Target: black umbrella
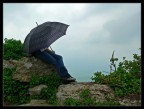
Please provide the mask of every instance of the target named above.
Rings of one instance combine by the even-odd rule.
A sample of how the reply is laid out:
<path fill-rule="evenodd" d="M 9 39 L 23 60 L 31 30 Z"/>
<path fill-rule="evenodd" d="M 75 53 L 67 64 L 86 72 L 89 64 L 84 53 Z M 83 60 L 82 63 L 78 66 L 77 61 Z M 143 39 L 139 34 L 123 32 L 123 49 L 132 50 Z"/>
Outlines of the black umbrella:
<path fill-rule="evenodd" d="M 46 22 L 42 24 L 37 26 L 38 27 L 33 28 L 30 32 L 26 37 L 24 43 L 24 52 L 28 54 L 30 54 L 34 52 L 43 48 L 49 47 L 49 46 L 59 38 L 64 35 L 66 35 L 66 31 L 69 25 L 59 22 Z"/>

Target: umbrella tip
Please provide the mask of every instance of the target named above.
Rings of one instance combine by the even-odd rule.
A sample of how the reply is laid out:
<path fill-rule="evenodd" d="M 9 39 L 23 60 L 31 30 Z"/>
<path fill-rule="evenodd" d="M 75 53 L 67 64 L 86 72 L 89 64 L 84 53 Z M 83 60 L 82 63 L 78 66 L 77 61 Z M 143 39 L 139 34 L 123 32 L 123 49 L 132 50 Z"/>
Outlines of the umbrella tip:
<path fill-rule="evenodd" d="M 36 21 L 36 23 L 38 27 L 38 23 Z"/>

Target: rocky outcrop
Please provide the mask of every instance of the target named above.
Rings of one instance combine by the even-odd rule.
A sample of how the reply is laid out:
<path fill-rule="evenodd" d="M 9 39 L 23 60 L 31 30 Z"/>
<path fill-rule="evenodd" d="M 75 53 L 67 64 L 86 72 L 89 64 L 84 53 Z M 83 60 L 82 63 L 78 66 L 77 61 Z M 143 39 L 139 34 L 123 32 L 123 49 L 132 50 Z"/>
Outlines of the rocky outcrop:
<path fill-rule="evenodd" d="M 80 100 L 80 98 L 79 94 L 80 94 L 82 90 L 89 89 L 91 94 L 91 96 L 95 103 L 96 102 L 103 102 L 107 101 L 107 97 L 109 97 L 114 98 L 114 94 L 113 90 L 106 85 L 102 85 L 93 83 L 85 82 L 81 82 L 77 83 L 64 85 L 60 85 L 58 90 L 57 97 L 58 100 L 61 105 L 63 105 L 66 98 L 68 98 L 72 97 L 72 98 Z"/>
<path fill-rule="evenodd" d="M 92 99 L 93 99 L 95 103 L 98 102 L 106 102 L 110 100 L 111 99 L 115 99 L 117 103 L 118 102 L 121 106 L 141 106 L 141 97 L 138 95 L 137 97 L 121 98 L 116 98 L 114 95 L 114 93 L 112 89 L 106 85 L 97 84 L 93 82 L 79 82 L 77 83 L 73 83 L 65 85 L 60 85 L 58 89 L 58 91 L 56 95 L 57 95 L 58 103 L 59 101 L 60 105 L 64 105 L 64 102 L 66 98 L 72 98 L 80 100 L 81 99 L 79 95 L 80 94 L 82 90 L 89 89 L 91 94 L 92 95 L 90 95 Z"/>
<path fill-rule="evenodd" d="M 10 61 L 3 60 L 3 66 L 4 68 L 8 67 L 6 68 L 11 68 L 16 67 L 16 71 L 12 74 L 14 75 L 12 75 L 13 79 L 17 80 L 21 82 L 30 82 L 31 76 L 35 75 L 40 76 L 47 76 L 54 72 L 56 72 L 56 70 L 54 66 L 50 64 L 48 64 L 42 61 L 41 60 L 34 57 L 24 57 L 18 61 L 16 60 L 8 60 Z"/>
<path fill-rule="evenodd" d="M 119 102 L 121 106 L 141 106 L 141 100 L 139 99 L 132 99 L 128 98 L 120 99 L 119 97 L 118 102 Z"/>
<path fill-rule="evenodd" d="M 16 60 L 12 60 L 6 61 L 8 60 L 3 60 L 3 68 L 11 68 L 15 67 L 15 63 L 19 62 Z"/>
<path fill-rule="evenodd" d="M 89 89 L 91 94 L 91 96 L 95 103 L 96 102 L 103 102 L 108 101 L 109 97 L 111 98 L 115 98 L 114 93 L 112 89 L 106 85 L 97 84 L 93 82 L 74 82 L 76 83 L 67 84 L 63 84 L 59 86 L 57 94 L 56 94 L 59 105 L 62 105 L 63 107 L 65 99 L 68 98 L 81 99 L 79 95 L 80 94 L 82 90 Z M 35 75 L 42 76 L 47 76 L 56 71 L 53 65 L 48 64 L 34 57 L 25 57 L 21 59 L 17 61 L 18 60 L 7 60 L 9 61 L 3 60 L 3 68 L 11 68 L 16 67 L 16 71 L 12 74 L 13 79 L 17 80 L 21 82 L 30 82 L 31 78 L 31 76 Z M 137 98 L 117 98 L 117 102 L 118 101 L 120 105 L 125 106 L 141 106 L 141 98 L 139 97 Z M 31 99 L 30 102 L 31 103 L 19 105 L 20 106 L 50 106 L 52 105 L 48 104 L 47 100 Z M 31 88 L 29 88 L 29 92 L 30 96 L 37 95 L 39 95 L 42 89 L 48 87 L 45 85 L 38 85 L 38 86 Z"/>
<path fill-rule="evenodd" d="M 51 106 L 48 102 L 47 100 L 41 99 L 32 99 L 31 98 L 30 103 L 19 105 L 17 106 Z M 47 88 L 47 86 L 42 84 L 37 86 L 36 86 L 32 88 L 29 88 L 30 99 L 31 97 L 36 95 L 37 96 L 38 94 L 39 96 L 43 88 Z"/>
<path fill-rule="evenodd" d="M 40 95 L 41 91 L 43 88 L 47 88 L 47 86 L 42 84 L 35 87 L 31 88 L 29 88 L 29 92 L 30 96 L 36 95 Z"/>
<path fill-rule="evenodd" d="M 49 104 L 48 103 L 46 100 L 40 100 L 34 99 L 29 102 L 31 103 L 19 105 L 20 106 L 53 106 Z"/>

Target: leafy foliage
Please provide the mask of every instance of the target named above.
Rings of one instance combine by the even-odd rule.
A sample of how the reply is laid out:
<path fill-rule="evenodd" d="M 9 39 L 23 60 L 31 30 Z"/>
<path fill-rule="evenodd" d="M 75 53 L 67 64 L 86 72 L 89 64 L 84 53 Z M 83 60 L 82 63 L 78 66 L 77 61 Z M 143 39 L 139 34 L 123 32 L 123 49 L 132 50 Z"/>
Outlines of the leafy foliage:
<path fill-rule="evenodd" d="M 12 38 L 13 39 L 9 39 L 6 38 L 4 39 L 5 43 L 3 45 L 4 49 L 3 53 L 4 51 L 4 59 L 7 60 L 13 59 L 17 60 L 23 57 L 24 55 L 25 57 L 25 55 L 22 48 L 23 48 L 23 45 L 20 40 L 16 40 Z"/>
<path fill-rule="evenodd" d="M 65 105 L 74 106 L 79 106 L 81 104 L 80 101 L 71 97 L 70 98 L 66 98 L 64 102 Z"/>
<path fill-rule="evenodd" d="M 4 89 L 3 94 L 4 92 L 3 96 L 4 94 L 4 100 L 5 102 L 9 102 L 13 104 L 20 104 L 27 103 L 30 99 L 28 91 L 29 85 L 28 83 L 22 83 L 12 79 L 12 73 L 16 70 L 15 68 L 9 69 L 10 68 L 5 68 L 3 74 L 4 74 L 3 77 L 3 81 Z"/>
<path fill-rule="evenodd" d="M 56 97 L 56 95 L 58 88 L 59 85 L 63 83 L 62 82 L 58 75 L 55 73 L 50 74 L 52 75 L 40 77 L 38 76 L 32 76 L 32 78 L 30 82 L 30 87 L 32 87 L 36 86 L 40 84 L 43 84 L 47 85 L 47 88 L 43 88 L 40 95 L 38 96 L 37 97 L 37 98 L 42 99 L 46 99 L 48 100 L 50 104 L 57 104 Z"/>
<path fill-rule="evenodd" d="M 91 98 L 91 94 L 89 89 L 85 89 L 84 91 L 83 89 L 79 95 L 80 96 L 82 105 L 93 105 L 94 104 L 94 100 Z"/>
<path fill-rule="evenodd" d="M 42 89 L 42 90 L 40 95 L 36 96 L 32 96 L 32 98 L 41 99 L 46 99 L 48 100 L 50 104 L 55 104 L 55 105 L 57 104 L 56 95 L 58 87 L 61 83 L 61 79 L 54 73 L 53 73 L 50 75 L 46 77 L 47 76 L 43 77 L 33 76 L 31 79 L 30 83 L 23 83 L 12 79 L 12 74 L 16 69 L 17 68 L 13 69 L 5 68 L 4 71 L 4 75 L 3 79 L 4 83 L 4 100 L 5 102 L 9 102 L 13 104 L 19 105 L 20 104 L 24 104 L 29 102 L 31 98 L 30 99 L 29 90 L 28 90 L 30 87 L 34 87 L 41 84 L 45 84 L 49 87 Z"/>
<path fill-rule="evenodd" d="M 98 72 L 94 73 L 94 77 L 93 75 L 92 80 L 93 80 L 97 83 L 103 84 L 107 84 L 112 88 L 114 89 L 116 97 L 117 96 L 125 96 L 131 94 L 140 94 L 141 92 L 141 56 L 137 54 L 133 54 L 133 58 L 132 62 L 131 60 L 126 60 L 125 56 L 124 58 L 123 56 L 123 61 L 119 63 L 118 68 L 112 72 L 111 71 L 109 75 L 105 75 L 101 73 L 103 72 Z M 116 60 L 113 60 L 113 63 L 118 60 L 116 57 Z M 114 57 L 113 59 L 115 59 Z"/>

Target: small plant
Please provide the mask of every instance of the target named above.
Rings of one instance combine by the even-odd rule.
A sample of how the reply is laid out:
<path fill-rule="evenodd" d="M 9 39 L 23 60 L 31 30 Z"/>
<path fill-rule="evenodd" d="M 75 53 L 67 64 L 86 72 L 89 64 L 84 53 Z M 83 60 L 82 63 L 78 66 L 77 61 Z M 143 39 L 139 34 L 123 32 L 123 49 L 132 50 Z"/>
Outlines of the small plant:
<path fill-rule="evenodd" d="M 80 94 L 79 93 L 80 98 L 85 99 L 85 98 L 89 98 L 90 96 L 90 90 L 88 89 L 84 89 L 86 90 L 82 90 Z"/>
<path fill-rule="evenodd" d="M 88 105 L 86 106 L 90 105 L 94 105 L 94 100 L 90 97 L 91 98 L 84 99 L 82 100 L 82 104 L 84 105 Z"/>
<path fill-rule="evenodd" d="M 94 104 L 94 100 L 91 98 L 91 94 L 89 89 L 85 89 L 81 91 L 79 95 L 80 99 L 78 99 L 80 100 L 76 99 L 69 97 L 71 98 L 66 98 L 64 102 L 65 105 L 75 106 L 82 105 L 93 105 Z"/>
<path fill-rule="evenodd" d="M 94 100 L 91 98 L 91 94 L 89 89 L 85 89 L 84 91 L 83 89 L 79 95 L 80 96 L 82 105 L 93 105 L 94 104 Z"/>
<path fill-rule="evenodd" d="M 76 106 L 80 105 L 80 101 L 76 99 L 69 97 L 71 98 L 66 98 L 64 102 L 65 105 L 74 106 Z"/>
<path fill-rule="evenodd" d="M 110 72 L 115 71 L 115 73 L 117 69 L 116 66 L 116 62 L 114 61 L 118 61 L 118 58 L 114 58 L 114 54 L 115 50 L 114 49 L 112 56 L 110 60 L 111 64 L 110 67 Z M 113 69 L 114 66 L 114 71 Z"/>

